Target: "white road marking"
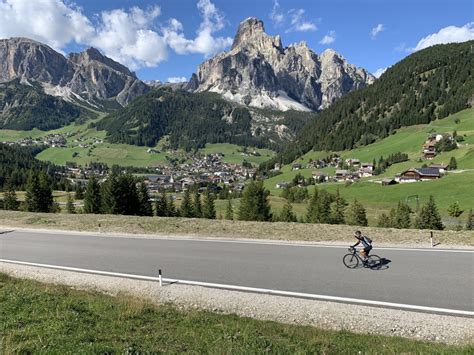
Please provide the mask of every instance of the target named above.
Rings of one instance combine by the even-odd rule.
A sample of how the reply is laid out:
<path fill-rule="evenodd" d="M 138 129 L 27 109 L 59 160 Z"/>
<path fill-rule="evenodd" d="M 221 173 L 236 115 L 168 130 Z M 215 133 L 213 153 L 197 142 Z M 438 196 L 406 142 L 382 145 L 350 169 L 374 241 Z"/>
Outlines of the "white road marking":
<path fill-rule="evenodd" d="M 358 304 L 370 306 L 374 306 L 400 309 L 412 311 L 420 311 L 432 313 L 439 313 L 463 316 L 474 317 L 474 312 L 470 311 L 451 309 L 405 304 L 352 298 L 295 292 L 269 289 L 240 286 L 224 284 L 195 281 L 173 279 L 167 278 L 162 278 L 162 282 L 205 287 L 246 292 L 267 294 L 290 297 L 303 298 L 318 300 Z M 30 266 L 40 267 L 68 271 L 85 273 L 142 280 L 159 282 L 159 278 L 155 277 L 122 273 L 104 271 L 80 268 L 61 266 L 4 259 L 0 259 L 0 262 Z"/>
<path fill-rule="evenodd" d="M 248 244 L 285 246 L 298 247 L 329 248 L 348 249 L 349 245 L 331 245 L 323 244 L 307 243 L 300 241 L 283 241 L 261 240 L 251 240 L 216 238 L 204 238 L 180 236 L 141 235 L 134 236 L 132 235 L 108 234 L 102 234 L 91 232 L 63 231 L 47 231 L 43 230 L 39 231 L 31 230 L 31 232 L 39 234 L 53 234 L 75 236 L 86 235 L 95 237 L 108 238 L 135 239 L 157 240 L 176 241 L 206 242 L 225 243 Z M 378 247 L 375 242 L 373 252 L 374 253 L 378 250 L 410 251 L 431 252 L 466 253 L 474 253 L 474 249 L 443 249 L 396 247 Z M 25 232 L 29 232 L 30 230 L 26 230 L 18 229 L 18 231 Z"/>

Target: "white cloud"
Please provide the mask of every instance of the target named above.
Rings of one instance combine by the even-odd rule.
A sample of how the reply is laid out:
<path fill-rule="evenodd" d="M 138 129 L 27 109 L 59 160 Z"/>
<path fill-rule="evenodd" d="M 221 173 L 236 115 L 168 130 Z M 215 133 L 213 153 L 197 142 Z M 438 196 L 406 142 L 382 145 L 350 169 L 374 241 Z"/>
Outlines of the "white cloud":
<path fill-rule="evenodd" d="M 232 44 L 232 38 L 228 37 L 214 37 L 213 33 L 222 29 L 225 25 L 224 16 L 215 6 L 210 0 L 199 0 L 197 6 L 203 19 L 194 39 L 187 39 L 183 32 L 183 24 L 174 18 L 169 21 L 167 26 L 163 28 L 164 37 L 168 45 L 178 54 L 201 53 L 207 57 L 225 49 Z"/>
<path fill-rule="evenodd" d="M 383 68 L 380 68 L 376 70 L 373 74 L 376 78 L 378 78 L 389 68 L 387 67 Z"/>
<path fill-rule="evenodd" d="M 386 29 L 383 24 L 378 24 L 376 27 L 372 28 L 371 32 L 370 33 L 372 39 L 376 39 L 377 35 L 382 32 Z"/>
<path fill-rule="evenodd" d="M 134 70 L 143 67 L 153 67 L 157 65 L 162 61 L 167 59 L 167 49 L 165 39 L 152 29 L 154 20 L 160 15 L 160 8 L 157 6 L 144 10 L 137 7 L 133 7 L 128 11 L 121 9 L 117 9 L 109 11 L 105 11 L 101 13 L 98 26 L 94 35 L 89 41 L 90 44 L 101 50 L 108 56 L 126 65 Z"/>
<path fill-rule="evenodd" d="M 118 61 L 134 70 L 143 67 L 153 67 L 167 58 L 167 48 L 163 37 L 153 30 L 153 22 L 160 14 L 160 8 L 156 6 L 145 9 L 134 7 L 127 11 L 120 9 L 101 12 L 94 23 L 83 14 L 82 9 L 65 0 L 0 0 L 0 38 L 5 38 L 21 36 L 31 38 L 47 44 L 61 52 L 69 43 L 74 42 L 83 45 L 90 45 L 98 48 L 106 55 Z"/>
<path fill-rule="evenodd" d="M 285 18 L 284 14 L 285 13 L 281 12 L 279 2 L 276 0 L 274 0 L 272 11 L 270 14 L 270 19 L 272 19 L 275 25 L 278 26 L 282 24 L 284 22 Z"/>
<path fill-rule="evenodd" d="M 81 9 L 73 5 L 68 6 L 59 0 L 0 0 L 0 38 L 21 37 L 27 37 L 47 44 L 57 50 L 61 50 L 67 44 L 71 42 L 83 43 L 94 33 L 94 29 L 88 18 L 82 13 Z"/>
<path fill-rule="evenodd" d="M 336 32 L 332 30 L 328 32 L 329 33 L 325 35 L 319 43 L 323 45 L 328 45 L 334 42 L 336 38 Z"/>
<path fill-rule="evenodd" d="M 288 12 L 291 16 L 291 26 L 287 31 L 287 32 L 298 31 L 300 32 L 313 31 L 317 30 L 317 27 L 315 23 L 310 21 L 304 20 L 305 9 L 293 9 Z"/>
<path fill-rule="evenodd" d="M 167 80 L 167 82 L 172 83 L 181 83 L 186 82 L 189 80 L 185 77 L 169 77 Z"/>
<path fill-rule="evenodd" d="M 421 39 L 416 46 L 412 51 L 416 51 L 438 44 L 453 43 L 462 42 L 474 39 L 474 21 L 461 27 L 451 26 L 445 27 L 441 29 L 436 33 L 431 34 Z"/>

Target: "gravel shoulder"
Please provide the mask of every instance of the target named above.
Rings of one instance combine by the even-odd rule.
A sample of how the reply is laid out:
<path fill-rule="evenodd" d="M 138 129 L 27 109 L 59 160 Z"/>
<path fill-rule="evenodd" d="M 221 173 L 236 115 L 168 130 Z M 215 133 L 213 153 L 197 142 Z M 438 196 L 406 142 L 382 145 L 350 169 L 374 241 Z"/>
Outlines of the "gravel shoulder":
<path fill-rule="evenodd" d="M 146 299 L 158 304 L 172 303 L 183 309 L 204 309 L 219 313 L 234 314 L 265 320 L 272 320 L 284 323 L 306 325 L 335 330 L 346 330 L 357 333 L 397 336 L 453 344 L 474 344 L 474 318 L 467 318 L 423 313 L 356 305 L 292 298 L 270 295 L 248 293 L 174 284 L 160 287 L 154 282 L 127 279 L 56 270 L 4 263 L 0 263 L 0 271 L 14 277 L 32 279 L 47 283 L 68 285 L 78 289 L 93 290 L 113 295 L 124 294 Z"/>

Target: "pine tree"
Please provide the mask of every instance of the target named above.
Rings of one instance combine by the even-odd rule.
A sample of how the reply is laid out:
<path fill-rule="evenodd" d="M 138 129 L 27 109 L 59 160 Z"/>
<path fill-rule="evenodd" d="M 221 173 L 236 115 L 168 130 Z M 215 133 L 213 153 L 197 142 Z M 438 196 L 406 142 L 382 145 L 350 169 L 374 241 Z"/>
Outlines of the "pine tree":
<path fill-rule="evenodd" d="M 83 186 L 81 182 L 78 182 L 77 187 L 76 185 L 75 195 L 75 199 L 78 200 L 83 200 L 84 198 L 84 190 Z"/>
<path fill-rule="evenodd" d="M 239 220 L 260 221 L 270 221 L 272 218 L 268 199 L 269 191 L 265 189 L 261 180 L 252 180 L 244 189 L 238 215 Z"/>
<path fill-rule="evenodd" d="M 423 206 L 419 216 L 416 222 L 416 227 L 420 229 L 431 229 L 440 230 L 444 229 L 444 227 L 434 199 L 432 195 L 430 195 L 428 202 Z"/>
<path fill-rule="evenodd" d="M 4 195 L 3 206 L 5 210 L 17 210 L 19 206 L 19 203 L 17 199 L 16 192 L 12 183 L 8 180 L 4 187 L 4 191 L 5 191 Z"/>
<path fill-rule="evenodd" d="M 382 213 L 379 217 L 378 219 L 377 226 L 382 228 L 386 228 L 391 227 L 390 219 L 389 216 L 384 213 Z"/>
<path fill-rule="evenodd" d="M 201 197 L 198 190 L 196 189 L 194 196 L 193 203 L 193 214 L 195 218 L 202 218 L 203 212 L 202 213 L 202 208 Z"/>
<path fill-rule="evenodd" d="M 25 200 L 26 206 L 26 210 L 30 212 L 41 212 L 41 190 L 38 176 L 34 171 L 30 171 L 27 182 Z"/>
<path fill-rule="evenodd" d="M 84 197 L 84 213 L 93 214 L 99 214 L 102 212 L 101 205 L 101 191 L 100 186 L 98 180 L 96 176 L 91 176 L 88 182 Z"/>
<path fill-rule="evenodd" d="M 410 207 L 406 204 L 399 202 L 397 207 L 395 220 L 393 224 L 393 227 L 401 229 L 406 228 L 410 228 L 411 224 L 411 220 L 410 215 L 411 211 Z"/>
<path fill-rule="evenodd" d="M 455 202 L 449 206 L 448 209 L 448 214 L 452 217 L 456 218 L 460 216 L 463 212 L 463 210 L 461 210 L 459 205 L 458 202 Z"/>
<path fill-rule="evenodd" d="M 232 220 L 234 219 L 233 212 L 232 200 L 229 198 L 228 198 L 226 210 L 225 217 L 226 220 Z"/>
<path fill-rule="evenodd" d="M 448 169 L 451 170 L 456 170 L 457 168 L 457 161 L 455 157 L 451 157 L 449 162 Z"/>
<path fill-rule="evenodd" d="M 40 196 L 40 212 L 53 212 L 54 202 L 53 198 L 51 182 L 48 176 L 45 172 L 40 172 L 39 176 Z"/>
<path fill-rule="evenodd" d="M 365 209 L 361 203 L 359 203 L 355 198 L 353 202 L 350 206 L 349 204 L 348 210 L 346 214 L 346 220 L 347 224 L 352 225 L 367 226 L 368 224 L 366 213 Z"/>
<path fill-rule="evenodd" d="M 474 220 L 473 216 L 472 207 L 469 211 L 465 228 L 467 230 L 474 230 Z"/>
<path fill-rule="evenodd" d="M 317 223 L 318 221 L 318 198 L 319 192 L 316 186 L 313 194 L 308 205 L 306 217 L 308 223 Z"/>
<path fill-rule="evenodd" d="M 191 218 L 194 216 L 193 213 L 193 209 L 190 192 L 189 188 L 184 191 L 183 198 L 180 208 L 180 216 L 182 217 Z"/>
<path fill-rule="evenodd" d="M 167 216 L 170 217 L 175 217 L 179 214 L 178 213 L 176 209 L 174 200 L 173 196 L 170 195 L 168 198 L 167 209 Z"/>
<path fill-rule="evenodd" d="M 293 212 L 293 208 L 290 202 L 291 201 L 287 201 L 283 207 L 283 208 L 279 216 L 278 220 L 284 222 L 295 222 L 297 221 L 297 217 L 296 216 Z"/>
<path fill-rule="evenodd" d="M 344 210 L 346 206 L 346 201 L 340 196 L 339 187 L 336 192 L 336 195 L 333 202 L 331 212 L 330 223 L 335 224 L 343 224 L 345 223 Z"/>
<path fill-rule="evenodd" d="M 67 193 L 67 198 L 66 209 L 69 214 L 75 214 L 76 212 L 75 206 L 74 204 L 74 200 L 73 196 L 69 193 Z"/>
<path fill-rule="evenodd" d="M 212 219 L 216 219 L 216 213 L 213 195 L 207 190 L 206 191 L 204 195 L 204 201 L 202 209 L 202 216 L 203 218 Z"/>
<path fill-rule="evenodd" d="M 118 191 L 118 175 L 113 169 L 107 178 L 105 182 L 101 184 L 100 188 L 101 192 L 101 208 L 103 213 L 110 214 L 116 214 L 118 210 L 118 206 L 116 206 L 117 202 L 116 196 Z"/>
<path fill-rule="evenodd" d="M 326 191 L 324 190 L 323 190 L 319 192 L 319 198 L 317 207 L 318 215 L 318 223 L 322 223 L 327 224 L 331 223 L 331 205 L 333 197 L 333 196 Z"/>
<path fill-rule="evenodd" d="M 164 217 L 169 216 L 168 203 L 168 202 L 165 190 L 163 190 L 159 198 L 156 200 L 155 207 L 156 216 L 160 217 Z"/>
<path fill-rule="evenodd" d="M 148 188 L 144 182 L 140 182 L 139 186 L 138 187 L 138 192 L 139 208 L 140 210 L 139 215 L 144 216 L 152 216 L 153 212 L 152 203 L 151 204 Z"/>

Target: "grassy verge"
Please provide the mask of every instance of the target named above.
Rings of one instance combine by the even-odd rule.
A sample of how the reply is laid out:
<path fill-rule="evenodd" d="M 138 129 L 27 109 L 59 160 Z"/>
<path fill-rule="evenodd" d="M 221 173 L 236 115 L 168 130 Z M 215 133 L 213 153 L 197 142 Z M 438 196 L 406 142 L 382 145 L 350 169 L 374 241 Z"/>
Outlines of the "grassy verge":
<path fill-rule="evenodd" d="M 288 353 L 355 353 L 359 352 L 388 353 L 472 353 L 472 346 L 459 347 L 383 336 L 353 334 L 346 331 L 339 332 L 322 330 L 307 326 L 286 325 L 268 321 L 262 321 L 230 315 L 225 315 L 196 310 L 188 311 L 179 310 L 170 305 L 156 305 L 128 296 L 112 297 L 98 293 L 74 290 L 68 287 L 43 284 L 36 282 L 11 278 L 4 274 L 0 275 L 0 352 L 5 354 L 16 353 L 121 353 L 154 352 L 180 353 L 184 352 L 209 353 L 258 353 L 265 352 Z"/>
<path fill-rule="evenodd" d="M 146 217 L 109 215 L 63 214 L 47 214 L 23 212 L 0 211 L 0 226 L 98 232 L 100 223 L 102 232 L 140 234 L 193 235 L 200 235 L 214 237 L 264 239 L 281 240 L 350 243 L 354 242 L 352 235 L 355 229 L 360 229 L 374 240 L 375 244 L 399 244 L 423 246 L 427 246 L 429 242 L 429 231 L 425 230 L 397 229 L 369 227 L 362 228 L 353 226 L 339 225 L 329 225 L 294 223 L 276 222 L 277 223 L 218 220 Z M 457 245 L 474 246 L 474 231 L 435 231 L 435 241 L 442 246 Z"/>

